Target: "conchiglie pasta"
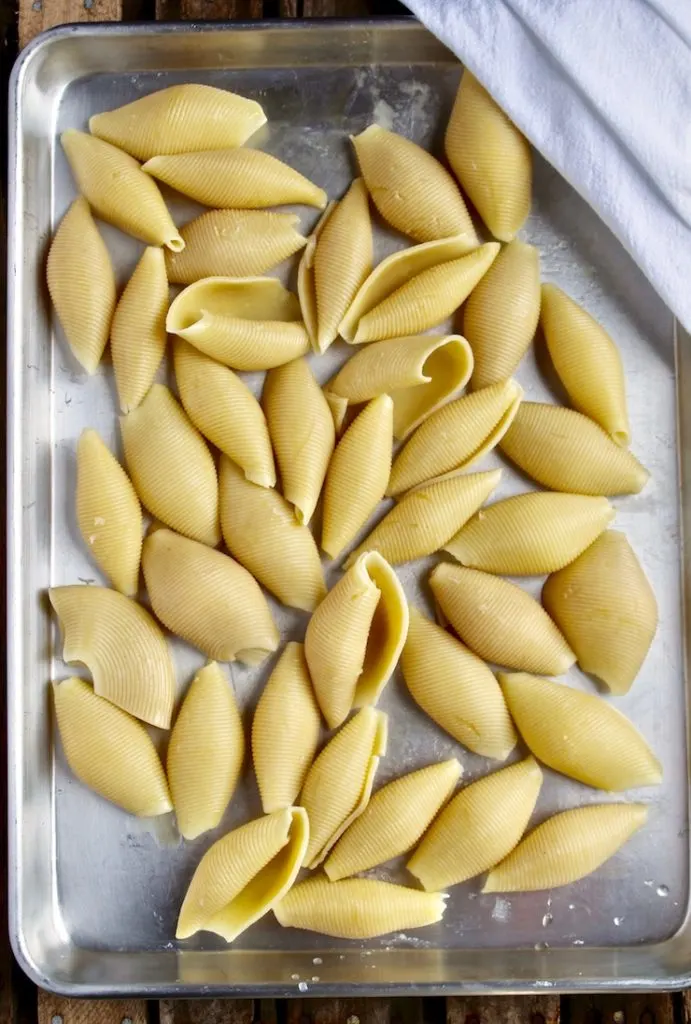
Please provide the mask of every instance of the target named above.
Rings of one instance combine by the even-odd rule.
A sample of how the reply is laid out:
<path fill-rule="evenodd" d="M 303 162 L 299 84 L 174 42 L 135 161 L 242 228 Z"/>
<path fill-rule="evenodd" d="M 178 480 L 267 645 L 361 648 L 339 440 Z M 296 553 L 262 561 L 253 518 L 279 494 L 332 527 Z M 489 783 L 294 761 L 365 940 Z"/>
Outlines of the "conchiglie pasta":
<path fill-rule="evenodd" d="M 328 405 L 331 412 L 337 438 L 342 434 L 348 408 L 348 404 L 347 400 L 333 394 L 325 388 L 324 393 Z"/>

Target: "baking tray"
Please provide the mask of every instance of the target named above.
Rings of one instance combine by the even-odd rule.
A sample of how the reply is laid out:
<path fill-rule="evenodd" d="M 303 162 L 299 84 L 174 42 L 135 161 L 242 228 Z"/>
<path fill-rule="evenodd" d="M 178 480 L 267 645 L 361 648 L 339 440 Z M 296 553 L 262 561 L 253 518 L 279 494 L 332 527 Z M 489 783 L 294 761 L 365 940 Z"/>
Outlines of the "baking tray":
<path fill-rule="evenodd" d="M 255 995 L 569 991 L 618 988 L 678 988 L 691 981 L 686 683 L 688 610 L 682 591 L 688 567 L 691 349 L 642 275 L 590 208 L 553 169 L 536 157 L 534 209 L 522 235 L 541 249 L 545 277 L 565 287 L 603 322 L 621 344 L 629 395 L 634 449 L 653 473 L 642 495 L 617 501 L 617 526 L 626 530 L 652 582 L 660 607 L 660 629 L 633 692 L 615 702 L 641 727 L 665 765 L 661 789 L 626 795 L 651 802 L 650 824 L 596 875 L 568 888 L 528 895 L 480 896 L 478 881 L 453 888 L 444 922 L 432 928 L 358 944 L 278 928 L 270 914 L 228 948 L 207 933 L 177 945 L 173 938 L 177 910 L 194 867 L 214 835 L 188 845 L 179 841 L 169 819 L 141 823 L 102 801 L 72 778 L 53 743 L 47 682 L 69 673 L 59 658 L 59 637 L 44 596 L 47 586 L 100 579 L 84 550 L 74 523 L 75 439 L 88 424 L 119 450 L 112 372 L 107 365 L 91 380 L 79 370 L 51 318 L 43 281 L 44 258 L 50 234 L 75 194 L 57 137 L 66 126 L 84 127 L 89 115 L 175 82 L 198 81 L 237 90 L 263 102 L 270 125 L 251 141 L 293 164 L 337 197 L 355 170 L 346 138 L 375 119 L 437 150 L 461 70 L 457 60 L 415 21 L 400 21 L 214 25 L 67 26 L 41 36 L 25 51 L 14 71 L 11 93 L 9 317 L 9 624 L 10 914 L 13 946 L 23 968 L 43 987 L 72 995 Z M 432 761 L 457 755 L 469 780 L 496 766 L 462 749 L 411 704 L 397 676 L 380 700 L 391 719 L 390 751 L 383 762 L 379 782 Z M 535 820 L 568 806 L 611 798 L 547 772 Z M 529 397 L 559 398 L 538 344 L 517 374 Z M 248 769 L 219 833 L 259 812 L 257 792 Z M 273 662 L 253 671 L 232 666 L 235 689 L 247 716 Z M 141 249 L 135 242 L 104 226 L 119 278 L 124 282 Z M 427 606 L 426 564 L 415 563 L 400 572 L 410 599 Z M 174 651 L 181 685 L 202 661 L 199 654 L 176 641 Z M 302 638 L 306 616 L 278 610 L 283 637 Z M 324 381 L 350 351 L 340 343 L 315 365 Z M 376 243 L 379 257 L 405 243 L 378 225 Z M 499 497 L 531 486 L 506 467 Z M 181 223 L 196 211 L 194 205 L 171 196 L 172 211 Z M 299 208 L 305 230 L 314 223 L 316 212 Z M 380 871 L 380 877 L 402 877 L 397 866 Z M 590 690 L 593 685 L 573 671 L 573 682 Z M 246 375 L 257 391 L 261 375 Z M 503 462 L 495 453 L 482 468 Z"/>

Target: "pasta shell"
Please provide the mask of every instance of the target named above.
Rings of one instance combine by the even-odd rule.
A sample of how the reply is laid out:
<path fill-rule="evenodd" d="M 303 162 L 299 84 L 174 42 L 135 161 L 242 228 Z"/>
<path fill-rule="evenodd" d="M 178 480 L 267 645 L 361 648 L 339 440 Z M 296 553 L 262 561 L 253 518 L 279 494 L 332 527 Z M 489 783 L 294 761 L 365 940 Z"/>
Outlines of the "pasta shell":
<path fill-rule="evenodd" d="M 532 185 L 532 161 L 529 143 L 469 71 L 465 69 L 446 131 L 445 150 L 447 158 L 461 185 L 492 234 L 502 241 L 510 241 L 525 222 L 530 210 Z"/>
<path fill-rule="evenodd" d="M 495 503 L 479 511 L 444 548 L 464 565 L 493 573 L 508 575 L 537 575 L 553 572 L 567 565 L 592 544 L 614 518 L 615 511 L 606 499 L 579 495 L 540 492 L 521 494 Z"/>
<path fill-rule="evenodd" d="M 146 585 L 154 613 L 169 630 L 199 649 L 210 658 L 225 661 L 238 660 L 251 665 L 258 664 L 278 647 L 280 638 L 263 593 L 250 573 L 228 556 L 205 545 L 162 528 L 150 533 L 143 545 L 142 564 Z"/>
<path fill-rule="evenodd" d="M 169 292 L 163 249 L 147 246 L 122 294 L 115 311 L 110 334 L 112 360 L 121 412 L 126 413 L 137 407 L 149 391 L 165 352 L 167 340 L 165 321 L 169 302 Z"/>
<path fill-rule="evenodd" d="M 341 435 L 343 428 L 348 407 L 348 401 L 325 390 L 324 393 L 332 415 L 336 436 L 337 438 Z"/>
<path fill-rule="evenodd" d="M 92 585 L 71 585 L 49 589 L 50 601 L 62 627 L 63 637 L 62 658 L 66 663 L 84 663 L 92 676 L 95 694 L 149 724 L 165 729 L 169 729 L 175 690 L 175 675 L 169 651 L 163 634 L 151 615 L 139 604 L 113 590 Z"/>
<path fill-rule="evenodd" d="M 129 478 L 96 431 L 88 429 L 82 432 L 77 449 L 76 514 L 81 535 L 96 562 L 118 591 L 130 597 L 136 596 L 139 582 L 139 567 L 142 544 L 142 516 L 140 504 Z"/>
<path fill-rule="evenodd" d="M 319 865 L 339 838 L 367 806 L 380 758 L 386 753 L 387 737 L 387 715 L 370 707 L 365 707 L 342 728 L 326 745 L 308 771 L 301 794 L 301 802 L 307 813 L 310 824 L 310 836 L 303 863 L 313 869 Z"/>
<path fill-rule="evenodd" d="M 443 562 L 432 571 L 429 580 L 436 604 L 462 641 L 482 660 L 543 674 L 555 675 L 567 672 L 577 659 L 559 630 L 536 600 L 515 584 L 491 574 Z"/>
<path fill-rule="evenodd" d="M 252 821 L 230 832 L 211 846 L 201 859 L 192 878 L 179 914 L 176 935 L 178 939 L 187 938 L 202 930 L 215 932 L 229 943 L 267 913 L 291 887 L 298 873 L 309 837 L 309 823 L 304 810 L 299 807 L 290 807 Z"/>
<path fill-rule="evenodd" d="M 337 445 L 329 464 L 325 482 L 322 533 L 322 548 L 332 558 L 336 558 L 353 539 L 373 512 L 386 491 L 391 468 L 393 436 L 393 404 L 389 395 L 381 395 L 366 406 L 347 429 Z"/>
<path fill-rule="evenodd" d="M 160 154 L 189 153 L 213 146 L 219 148 L 240 146 L 266 122 L 266 115 L 258 102 L 225 90 L 201 84 L 187 83 L 158 90 L 123 106 L 91 116 L 88 127 L 92 134 L 124 150 L 141 161 Z"/>
<path fill-rule="evenodd" d="M 397 495 L 421 483 L 454 470 L 464 469 L 475 463 L 495 447 L 508 429 L 521 403 L 524 391 L 512 378 L 457 399 L 443 406 L 425 420 L 398 454 L 392 468 L 388 494 Z"/>
<path fill-rule="evenodd" d="M 366 552 L 360 556 L 319 605 L 308 623 L 305 638 L 305 654 L 319 705 L 330 729 L 340 726 L 352 708 L 376 703 L 397 664 L 408 631 L 408 609 L 403 590 L 394 572 L 385 560 L 375 552 Z"/>
<path fill-rule="evenodd" d="M 318 746 L 320 730 L 320 713 L 313 691 L 302 643 L 288 642 L 285 647 L 259 699 L 252 724 L 252 757 L 263 809 L 267 813 L 292 805 L 298 797 Z"/>
<path fill-rule="evenodd" d="M 575 652 L 581 669 L 601 679 L 614 694 L 626 694 L 635 679 L 647 654 L 657 629 L 658 613 L 655 595 L 639 562 L 625 535 L 620 532 L 611 530 L 604 533 L 580 557 L 547 580 L 542 593 L 544 606 L 560 628 Z"/>
<path fill-rule="evenodd" d="M 662 767 L 640 733 L 622 713 L 601 698 L 526 673 L 500 674 L 498 678 L 513 719 L 524 741 L 532 753 L 550 768 L 590 786 L 610 791 L 619 791 L 640 786 L 658 785 L 662 779 Z"/>
<path fill-rule="evenodd" d="M 540 262 L 538 249 L 514 239 L 503 248 L 487 273 L 470 295 L 463 311 L 463 330 L 472 348 L 475 360 L 472 383 L 474 389 L 482 388 L 511 376 L 517 368 L 535 335 L 540 313 Z"/>
<path fill-rule="evenodd" d="M 239 469 L 223 455 L 220 464 L 220 508 L 223 537 L 230 552 L 254 577 L 284 604 L 311 612 L 326 593 L 321 561 L 313 536 L 307 527 L 298 523 L 292 508 L 284 498 L 273 489 L 259 487 L 245 480 Z"/>
<path fill-rule="evenodd" d="M 198 672 L 191 683 L 171 733 L 167 754 L 167 772 L 179 831 L 187 840 L 193 840 L 205 832 L 218 826 L 236 787 L 243 761 L 245 744 L 242 722 L 229 681 L 216 663 L 211 662 Z"/>
<path fill-rule="evenodd" d="M 503 761 L 515 747 L 517 740 L 499 684 L 490 669 L 466 647 L 440 627 L 411 607 L 408 634 L 401 658 L 401 665 L 405 681 L 412 698 L 437 724 L 474 753 Z"/>
<path fill-rule="evenodd" d="M 375 793 L 366 809 L 341 838 L 325 862 L 324 869 L 329 879 L 333 882 L 372 868 L 407 852 L 415 846 L 452 793 L 462 773 L 461 765 L 455 758 L 427 767 L 396 779 Z"/>
<path fill-rule="evenodd" d="M 486 776 L 462 789 L 442 811 L 407 864 L 407 868 L 420 882 L 425 890 L 429 891 L 463 882 L 491 868 L 509 854 L 520 840 L 532 815 L 542 783 L 542 773 L 535 759 L 531 757 Z"/>
<path fill-rule="evenodd" d="M 474 228 L 459 189 L 451 176 L 437 160 L 414 142 L 376 124 L 372 124 L 360 134 L 352 138 L 358 161 L 368 190 L 381 216 L 396 229 L 420 242 L 431 241 L 464 233 L 474 237 Z"/>
<path fill-rule="evenodd" d="M 174 361 L 176 381 L 182 404 L 193 425 L 212 443 L 236 463 L 250 481 L 264 487 L 273 487 L 276 482 L 273 453 L 267 423 L 261 407 L 245 383 L 230 369 L 205 355 L 179 337 L 174 344 Z"/>
<path fill-rule="evenodd" d="M 445 895 L 441 893 L 423 893 L 403 886 L 372 879 L 356 878 L 333 883 L 321 877 L 314 877 L 298 884 L 274 907 L 274 913 L 281 926 L 313 931 L 338 938 L 353 939 L 367 939 L 394 932 L 432 925 L 440 921 L 446 908 Z"/>
<path fill-rule="evenodd" d="M 49 293 L 72 353 L 84 369 L 91 374 L 96 371 L 107 342 L 116 299 L 116 290 L 114 274 L 107 248 L 93 220 L 87 201 L 80 196 L 71 206 L 61 222 L 51 243 L 47 261 L 47 281 Z"/>
<path fill-rule="evenodd" d="M 217 208 L 255 209 L 290 204 L 302 204 L 324 209 L 327 202 L 326 193 L 294 169 L 269 154 L 254 149 L 238 148 L 210 150 L 166 156 L 155 156 L 144 164 L 144 171 L 185 195 L 205 205 Z"/>
<path fill-rule="evenodd" d="M 161 194 L 154 181 L 142 171 L 139 163 L 125 152 L 95 137 L 74 129 L 68 129 L 61 134 L 61 142 L 78 188 L 95 212 L 96 216 L 149 245 L 167 247 L 174 251 L 182 250 L 184 245 Z"/>
<path fill-rule="evenodd" d="M 152 741 L 143 725 L 111 703 L 95 694 L 93 688 L 81 679 L 74 677 L 52 685 L 57 723 L 65 756 L 71 770 L 85 785 L 131 814 L 143 817 L 153 817 L 172 811 L 172 804 L 163 767 Z"/>
<path fill-rule="evenodd" d="M 482 893 L 518 891 L 535 891 L 570 884 L 593 872 L 614 855 L 647 820 L 648 810 L 644 804 L 620 804 L 616 803 L 575 808 L 553 816 L 535 829 L 499 864 L 489 873 Z"/>
<path fill-rule="evenodd" d="M 262 401 L 279 468 L 283 495 L 293 505 L 298 522 L 307 525 L 312 518 L 323 484 L 335 442 L 335 430 L 332 415 L 324 394 L 314 378 L 309 365 L 304 359 L 297 359 L 283 366 L 270 370 L 265 379 Z"/>
<path fill-rule="evenodd" d="M 204 440 L 165 385 L 155 384 L 139 407 L 121 418 L 121 431 L 127 465 L 132 481 L 141 500 L 150 513 L 173 530 L 214 548 L 220 541 L 218 517 L 218 482 L 214 460 Z"/>
<path fill-rule="evenodd" d="M 630 438 L 623 366 L 619 350 L 602 326 L 571 298 L 554 284 L 543 284 L 542 291 L 541 322 L 552 363 L 575 408 L 598 423 L 618 445 L 627 446 Z"/>

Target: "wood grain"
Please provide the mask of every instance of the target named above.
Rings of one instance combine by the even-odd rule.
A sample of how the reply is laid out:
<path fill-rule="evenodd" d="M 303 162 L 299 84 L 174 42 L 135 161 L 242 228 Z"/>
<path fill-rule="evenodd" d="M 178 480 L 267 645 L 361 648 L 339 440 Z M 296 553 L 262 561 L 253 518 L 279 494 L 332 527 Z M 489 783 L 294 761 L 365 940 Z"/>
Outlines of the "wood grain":
<path fill-rule="evenodd" d="M 306 1000 L 298 999 L 286 1001 L 286 1024 L 391 1024 L 391 1001 L 383 999 L 323 999 L 318 998 Z"/>
<path fill-rule="evenodd" d="M 122 0 L 19 0 L 19 16 L 18 27 L 20 47 L 24 47 L 35 36 L 44 30 L 62 24 L 80 22 L 98 22 L 123 20 Z"/>
<path fill-rule="evenodd" d="M 507 996 L 505 997 L 455 997 L 447 999 L 447 1007 L 446 1018 L 447 1024 L 560 1024 L 560 1000 L 558 996 Z"/>
<path fill-rule="evenodd" d="M 210 1000 L 164 1000 L 159 1003 L 160 1024 L 252 1024 L 254 1013 L 254 1000 L 212 999 Z"/>
<path fill-rule="evenodd" d="M 156 20 L 177 20 L 200 21 L 225 20 L 251 20 L 263 17 L 263 0 L 156 0 Z"/>
<path fill-rule="evenodd" d="M 303 7 L 303 17 L 350 17 L 367 16 L 371 6 L 363 0 L 304 0 Z"/>
<path fill-rule="evenodd" d="M 651 994 L 640 994 L 635 993 L 620 996 L 612 995 L 571 997 L 568 1001 L 568 1017 L 571 1024 L 674 1024 L 675 1019 L 673 995 L 665 993 Z"/>
<path fill-rule="evenodd" d="M 38 999 L 38 1024 L 147 1024 L 147 1001 L 133 999 L 106 1001 L 71 999 L 61 997 L 39 990 Z"/>

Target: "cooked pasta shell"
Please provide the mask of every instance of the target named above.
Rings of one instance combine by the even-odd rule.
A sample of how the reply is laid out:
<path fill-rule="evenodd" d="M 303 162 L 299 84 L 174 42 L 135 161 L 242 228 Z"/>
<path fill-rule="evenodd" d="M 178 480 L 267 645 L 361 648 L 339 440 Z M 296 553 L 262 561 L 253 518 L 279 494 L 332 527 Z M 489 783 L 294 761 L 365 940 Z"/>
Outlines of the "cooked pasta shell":
<path fill-rule="evenodd" d="M 332 414 L 326 399 L 305 359 L 297 359 L 283 366 L 270 370 L 265 379 L 262 401 L 280 473 L 283 496 L 294 506 L 297 522 L 307 525 L 310 521 L 320 495 L 335 442 L 335 430 Z"/>
<path fill-rule="evenodd" d="M 309 837 L 309 824 L 304 809 L 292 806 L 257 819 L 235 829 L 212 845 L 200 861 L 192 878 L 179 914 L 176 935 L 178 939 L 188 938 L 200 930 L 215 932 L 229 943 L 268 912 L 291 887 L 299 871 Z"/>
<path fill-rule="evenodd" d="M 51 243 L 47 261 L 47 283 L 51 299 L 73 355 L 88 373 L 92 374 L 96 371 L 107 342 L 116 299 L 116 288 L 113 270 L 107 248 L 92 218 L 88 203 L 80 196 L 70 207 L 60 224 Z"/>
<path fill-rule="evenodd" d="M 581 807 L 554 815 L 535 829 L 499 864 L 490 872 L 483 888 L 484 893 L 550 889 L 577 881 L 596 870 L 619 850 L 647 820 L 648 809 L 645 805 L 616 803 Z"/>
<path fill-rule="evenodd" d="M 220 466 L 220 508 L 223 537 L 230 552 L 254 577 L 284 604 L 312 612 L 326 592 L 321 562 L 314 539 L 308 527 L 298 523 L 291 505 L 273 489 L 260 487 L 246 480 L 240 470 L 226 457 L 222 455 Z"/>
<path fill-rule="evenodd" d="M 662 779 L 661 765 L 640 733 L 623 714 L 600 697 L 570 688 L 552 681 L 523 673 L 507 674 L 499 673 L 499 681 L 513 719 L 524 741 L 532 753 L 550 768 L 590 786 L 610 791 L 620 791 L 641 786 L 658 785 Z"/>
<path fill-rule="evenodd" d="M 68 663 L 82 663 L 87 667 L 93 679 L 94 692 L 130 714 L 152 725 L 169 729 L 175 690 L 175 675 L 169 651 L 163 634 L 153 618 L 141 605 L 111 589 L 90 585 L 71 585 L 49 589 L 50 601 L 61 625 L 63 636 L 63 660 Z"/>
<path fill-rule="evenodd" d="M 280 638 L 261 588 L 247 570 L 223 553 L 161 527 L 150 533 L 143 544 L 142 565 L 147 589 L 154 613 L 168 629 L 202 651 L 210 658 L 225 661 L 238 660 L 251 665 L 258 664 L 278 647 Z"/>
<path fill-rule="evenodd" d="M 464 565 L 492 573 L 521 576 L 554 572 L 567 565 L 592 544 L 614 518 L 615 511 L 605 497 L 539 492 L 522 494 L 495 503 L 479 511 L 444 548 Z M 566 633 L 566 639 L 573 645 Z"/>
<path fill-rule="evenodd" d="M 372 879 L 356 878 L 333 883 L 322 877 L 315 877 L 299 883 L 272 909 L 281 926 L 313 931 L 338 938 L 351 939 L 369 939 L 392 932 L 406 931 L 434 924 L 441 920 L 446 908 L 445 893 L 424 893 L 399 885 Z"/>
<path fill-rule="evenodd" d="M 173 530 L 213 547 L 220 542 L 218 515 L 218 483 L 215 463 L 206 443 L 168 389 L 164 385 L 154 384 L 139 407 L 121 418 L 121 431 L 127 466 L 139 498 L 150 513 Z"/>
<path fill-rule="evenodd" d="M 442 811 L 407 864 L 407 868 L 420 882 L 425 890 L 430 891 L 463 882 L 491 868 L 509 854 L 520 840 L 532 815 L 542 783 L 542 773 L 534 758 L 529 758 L 486 776 L 462 789 Z"/>
<path fill-rule="evenodd" d="M 172 811 L 172 805 L 164 770 L 151 738 L 142 724 L 108 701 L 96 695 L 92 687 L 78 677 L 52 683 L 57 723 L 66 759 L 72 772 L 86 785 L 103 797 L 132 814 L 144 817 L 153 817 Z"/>
<path fill-rule="evenodd" d="M 601 679 L 615 695 L 626 693 L 635 679 L 647 654 L 657 629 L 658 611 L 654 592 L 625 534 L 609 529 L 578 558 L 546 581 L 542 594 L 544 606 L 560 628 L 575 652 L 581 669 Z"/>
<path fill-rule="evenodd" d="M 89 129 L 92 134 L 124 150 L 141 161 L 160 154 L 187 153 L 215 147 L 220 148 L 240 146 L 266 122 L 266 117 L 259 103 L 226 90 L 201 84 L 187 83 L 158 90 L 123 106 L 94 115 L 89 119 Z"/>
<path fill-rule="evenodd" d="M 447 158 L 463 189 L 493 235 L 503 241 L 509 242 L 525 222 L 530 210 L 532 185 L 532 161 L 529 143 L 469 71 L 465 69 L 446 131 L 445 150 Z"/>
<path fill-rule="evenodd" d="M 235 149 L 219 149 L 165 156 L 155 156 L 144 164 L 144 171 L 185 195 L 205 205 L 217 208 L 255 209 L 290 204 L 302 204 L 324 209 L 327 202 L 326 193 L 294 169 L 269 154 L 255 149 L 239 148 Z"/>
<path fill-rule="evenodd" d="M 319 605 L 309 621 L 305 636 L 305 654 L 319 705 L 330 728 L 335 728 L 343 722 L 352 708 L 376 703 L 397 664 L 408 631 L 408 608 L 402 587 L 390 565 L 377 552 L 366 552 L 360 556 Z"/>
<path fill-rule="evenodd" d="M 627 446 L 630 438 L 623 366 L 618 348 L 602 326 L 570 297 L 554 284 L 543 284 L 542 289 L 541 322 L 552 363 L 575 408 L 598 423 L 618 445 Z"/>
<path fill-rule="evenodd" d="M 320 716 L 306 662 L 303 644 L 288 641 L 259 699 L 252 723 L 252 758 L 264 812 L 268 813 L 293 804 L 298 796 L 317 749 L 320 731 Z"/>
<path fill-rule="evenodd" d="M 183 407 L 193 424 L 207 439 L 236 463 L 250 481 L 264 487 L 273 487 L 276 482 L 273 453 L 267 423 L 261 407 L 245 383 L 230 369 L 207 356 L 181 338 L 176 338 L 174 346 L 174 361 L 176 382 Z"/>
<path fill-rule="evenodd" d="M 184 248 L 184 241 L 179 234 L 161 194 L 152 178 L 144 174 L 138 162 L 122 150 L 93 136 L 74 129 L 68 129 L 61 134 L 61 143 L 79 190 L 93 209 L 96 216 L 149 245 L 164 246 L 178 252 Z"/>
<path fill-rule="evenodd" d="M 347 400 L 333 394 L 325 389 L 324 394 L 332 415 L 336 436 L 339 437 L 342 433 L 348 407 Z"/>
<path fill-rule="evenodd" d="M 479 657 L 486 661 L 543 674 L 554 675 L 564 673 L 575 663 L 576 657 L 557 627 L 536 600 L 518 586 L 497 576 L 449 563 L 441 563 L 432 571 L 429 580 L 436 604 L 462 641 Z"/>
<path fill-rule="evenodd" d="M 421 483 L 454 470 L 464 469 L 475 463 L 495 447 L 508 429 L 521 403 L 523 390 L 512 378 L 457 399 L 441 407 L 422 423 L 394 460 L 387 494 L 397 495 Z"/>

